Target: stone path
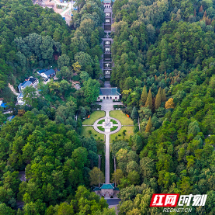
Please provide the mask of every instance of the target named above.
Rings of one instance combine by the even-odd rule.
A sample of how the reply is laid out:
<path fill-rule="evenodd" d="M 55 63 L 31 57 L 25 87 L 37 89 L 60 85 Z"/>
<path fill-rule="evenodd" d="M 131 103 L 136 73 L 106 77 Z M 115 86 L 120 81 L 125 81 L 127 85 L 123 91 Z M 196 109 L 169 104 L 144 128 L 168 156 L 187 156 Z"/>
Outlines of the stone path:
<path fill-rule="evenodd" d="M 110 183 L 110 134 L 106 134 L 106 145 L 105 160 L 105 182 L 106 184 Z"/>
<path fill-rule="evenodd" d="M 94 129 L 98 132 L 104 134 L 105 134 L 105 183 L 108 184 L 110 183 L 110 135 L 114 133 L 116 133 L 120 130 L 122 126 L 120 121 L 114 118 L 109 116 L 109 111 L 113 109 L 113 101 L 111 100 L 107 101 L 104 101 L 100 104 L 104 104 L 102 106 L 102 111 L 103 109 L 106 113 L 106 116 L 99 119 L 95 121 L 95 122 L 93 125 Z M 113 131 L 109 130 L 114 126 L 118 126 L 119 127 L 115 130 Z M 98 129 L 98 126 L 103 126 L 101 127 L 105 128 L 105 131 L 102 131 Z M 115 120 L 118 123 L 116 124 L 112 124 L 114 123 L 110 122 L 111 119 Z M 103 124 L 98 124 L 99 121 L 105 119 L 105 123 L 104 121 Z"/>

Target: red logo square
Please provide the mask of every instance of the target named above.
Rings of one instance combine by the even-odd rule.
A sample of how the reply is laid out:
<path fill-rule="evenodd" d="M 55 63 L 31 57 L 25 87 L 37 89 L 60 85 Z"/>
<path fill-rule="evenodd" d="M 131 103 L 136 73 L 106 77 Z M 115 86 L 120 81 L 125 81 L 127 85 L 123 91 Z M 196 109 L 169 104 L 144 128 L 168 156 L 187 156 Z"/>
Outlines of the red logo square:
<path fill-rule="evenodd" d="M 152 197 L 150 205 L 150 207 L 176 207 L 177 205 L 177 203 L 179 198 L 179 194 L 153 194 Z"/>

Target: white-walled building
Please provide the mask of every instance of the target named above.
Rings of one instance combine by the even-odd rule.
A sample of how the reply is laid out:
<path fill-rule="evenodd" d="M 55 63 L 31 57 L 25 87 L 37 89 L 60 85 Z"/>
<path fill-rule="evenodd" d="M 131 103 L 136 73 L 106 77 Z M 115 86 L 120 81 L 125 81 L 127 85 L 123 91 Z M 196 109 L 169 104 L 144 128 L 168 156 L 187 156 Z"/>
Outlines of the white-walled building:
<path fill-rule="evenodd" d="M 33 86 L 35 89 L 38 83 L 39 83 L 38 79 L 35 78 L 31 76 L 29 78 L 24 81 L 24 82 L 19 84 L 18 88 L 20 93 L 28 86 Z"/>
<path fill-rule="evenodd" d="M 44 78 L 46 79 L 49 78 L 56 76 L 55 75 L 55 71 L 52 69 L 45 71 L 39 74 Z"/>
<path fill-rule="evenodd" d="M 23 93 L 22 92 L 18 95 L 17 100 L 18 105 L 24 105 L 25 104 L 23 100 Z"/>
<path fill-rule="evenodd" d="M 23 105 L 25 104 L 23 100 L 23 91 L 28 85 L 28 87 L 32 86 L 32 87 L 36 88 L 39 82 L 37 78 L 35 78 L 32 76 L 28 77 L 30 78 L 24 79 L 26 80 L 22 83 L 20 83 L 18 87 L 19 91 L 19 95 L 17 97 L 17 101 L 18 105 Z"/>
<path fill-rule="evenodd" d="M 114 88 L 100 88 L 100 92 L 98 97 L 97 100 L 98 101 L 108 99 L 114 100 L 112 99 L 118 100 L 120 99 L 120 95 L 121 95 L 118 88 L 116 87 Z"/>

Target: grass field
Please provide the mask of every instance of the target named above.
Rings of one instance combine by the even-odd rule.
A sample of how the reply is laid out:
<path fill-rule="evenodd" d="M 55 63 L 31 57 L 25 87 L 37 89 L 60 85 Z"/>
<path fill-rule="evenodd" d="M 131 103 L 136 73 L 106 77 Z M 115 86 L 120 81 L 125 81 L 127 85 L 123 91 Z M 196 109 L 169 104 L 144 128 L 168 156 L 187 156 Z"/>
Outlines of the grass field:
<path fill-rule="evenodd" d="M 94 128 L 90 126 L 82 126 L 82 130 L 81 135 L 86 137 L 90 137 L 92 135 L 94 138 L 94 139 L 98 140 L 100 136 L 100 140 L 103 140 L 104 142 L 104 134 L 101 134 L 94 130 Z M 92 133 L 92 134 L 89 133 L 90 130 Z"/>
<path fill-rule="evenodd" d="M 113 110 L 115 111 L 110 111 L 110 117 L 112 117 L 118 119 L 121 123 L 123 125 L 133 125 L 133 120 L 132 122 L 131 118 L 129 118 L 120 110 Z"/>
<path fill-rule="evenodd" d="M 115 138 L 117 137 L 117 140 L 123 140 L 123 139 L 126 140 L 126 139 L 129 140 L 131 134 L 132 135 L 133 135 L 133 131 L 134 127 L 132 126 L 123 126 L 120 130 L 120 131 L 114 134 L 111 134 L 110 137 L 110 141 L 112 144 L 113 140 L 116 140 Z M 126 130 L 125 137 L 123 134 L 123 130 Z M 119 134 L 122 136 L 118 136 Z"/>
<path fill-rule="evenodd" d="M 93 125 L 95 121 L 99 119 L 100 118 L 105 116 L 105 112 L 103 111 L 96 111 L 91 114 L 89 119 L 84 120 L 82 124 L 85 125 Z"/>

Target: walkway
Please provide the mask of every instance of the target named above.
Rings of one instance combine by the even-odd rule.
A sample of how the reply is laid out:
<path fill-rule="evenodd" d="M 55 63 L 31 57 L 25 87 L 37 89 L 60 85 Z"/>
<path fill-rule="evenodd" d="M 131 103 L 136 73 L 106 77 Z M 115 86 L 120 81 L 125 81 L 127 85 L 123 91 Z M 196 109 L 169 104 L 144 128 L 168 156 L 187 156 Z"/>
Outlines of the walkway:
<path fill-rule="evenodd" d="M 112 110 L 114 110 L 113 105 L 115 104 L 122 105 L 122 103 L 120 102 L 114 102 L 111 100 L 103 100 L 103 102 L 99 103 L 101 106 L 101 110 L 103 110 L 106 112 L 106 116 L 96 120 L 93 126 L 96 131 L 100 133 L 105 134 L 105 147 L 106 145 L 105 152 L 105 183 L 108 184 L 110 183 L 110 135 L 114 133 L 116 133 L 120 130 L 122 126 L 120 121 L 117 119 L 109 116 L 109 112 Z M 105 128 L 105 131 L 102 131 L 98 129 L 98 126 L 101 126 Z M 109 130 L 114 126 L 118 126 L 118 128 L 114 131 Z M 99 121 L 105 119 L 105 123 L 104 121 L 103 124 L 98 124 Z M 118 123 L 117 124 L 113 124 L 110 120 L 112 119 L 114 120 Z"/>
<path fill-rule="evenodd" d="M 12 86 L 9 82 L 8 85 L 8 86 L 14 95 L 18 96 L 20 94 L 18 93 L 17 93 L 13 86 L 13 84 Z"/>

